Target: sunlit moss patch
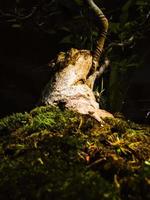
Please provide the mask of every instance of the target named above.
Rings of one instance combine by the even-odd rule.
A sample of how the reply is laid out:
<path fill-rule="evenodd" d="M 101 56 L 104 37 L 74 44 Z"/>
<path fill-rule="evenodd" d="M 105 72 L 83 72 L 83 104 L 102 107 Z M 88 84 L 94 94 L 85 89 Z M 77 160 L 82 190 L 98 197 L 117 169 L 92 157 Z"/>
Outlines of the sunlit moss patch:
<path fill-rule="evenodd" d="M 0 199 L 91 199 L 95 200 L 100 199 L 112 199 L 116 200 L 123 199 L 130 199 L 134 200 L 139 199 L 150 199 L 149 191 L 150 185 L 150 128 L 117 118 L 111 119 L 105 119 L 106 124 L 102 126 L 95 120 L 87 116 L 83 116 L 68 110 L 61 110 L 56 107 L 45 106 L 36 108 L 29 113 L 17 113 L 0 120 L 0 195 Z"/>

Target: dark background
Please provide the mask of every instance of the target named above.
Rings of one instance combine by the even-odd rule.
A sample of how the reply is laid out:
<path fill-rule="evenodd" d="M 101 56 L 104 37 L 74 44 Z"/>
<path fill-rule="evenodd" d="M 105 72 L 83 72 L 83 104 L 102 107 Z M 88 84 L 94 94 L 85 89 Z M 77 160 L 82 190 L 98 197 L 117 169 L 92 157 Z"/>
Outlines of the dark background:
<path fill-rule="evenodd" d="M 88 10 L 84 10 L 83 5 L 78 5 L 73 1 L 69 5 L 68 1 L 11 1 L 7 0 L 0 3 L 1 8 L 0 23 L 0 118 L 16 112 L 28 111 L 35 107 L 41 94 L 42 90 L 49 79 L 51 75 L 47 63 L 60 51 L 65 51 L 71 47 L 82 48 L 89 48 L 89 39 L 87 35 L 90 31 L 90 27 L 88 23 L 84 28 L 84 23 L 89 20 Z M 138 58 L 137 63 L 142 59 L 142 67 L 129 71 L 129 75 L 124 75 L 129 77 L 129 86 L 122 104 L 121 108 L 119 108 L 108 105 L 108 108 L 114 112 L 123 112 L 127 118 L 140 122 L 149 123 L 150 101 L 150 63 L 149 59 L 150 55 L 150 43 L 149 30 L 144 32 L 142 28 L 144 38 L 137 39 L 134 51 Z M 106 1 L 103 5 L 106 9 L 106 14 L 112 22 L 116 22 L 122 13 L 121 9 L 126 1 L 114 1 L 111 5 Z M 14 17 L 5 16 L 4 14 L 13 13 L 16 8 L 25 15 L 28 15 L 36 5 L 40 6 L 32 17 L 24 20 Z M 77 38 L 75 39 L 76 43 L 68 41 L 63 43 L 59 42 L 68 35 L 68 31 L 76 33 Z M 116 35 L 120 33 L 115 34 L 110 31 L 106 45 L 116 39 Z M 85 17 L 83 21 L 74 23 L 74 16 L 80 16 L 81 11 Z M 80 34 L 87 39 L 85 43 L 80 41 Z M 133 53 L 129 47 L 126 48 L 127 54 Z M 90 12 L 90 17 L 92 26 L 94 16 Z M 69 27 L 68 30 L 62 29 L 62 25 Z M 44 21 L 44 26 L 36 26 Z M 109 12 L 110 8 L 115 13 L 110 14 Z M 121 10 L 115 10 L 117 5 Z M 115 49 L 112 54 L 116 54 Z M 124 55 L 118 53 L 120 57 Z M 132 31 L 136 33 L 137 29 Z M 121 23 L 119 20 L 117 23 Z M 95 33 L 97 30 L 95 27 Z M 56 12 L 56 14 L 51 14 Z M 125 51 L 123 53 L 125 56 Z M 82 31 L 83 28 L 84 34 Z"/>

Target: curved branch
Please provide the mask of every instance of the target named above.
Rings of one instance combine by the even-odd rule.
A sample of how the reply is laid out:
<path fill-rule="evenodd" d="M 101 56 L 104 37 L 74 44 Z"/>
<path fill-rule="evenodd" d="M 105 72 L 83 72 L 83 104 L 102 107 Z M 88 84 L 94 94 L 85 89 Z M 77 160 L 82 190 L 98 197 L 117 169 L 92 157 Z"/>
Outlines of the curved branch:
<path fill-rule="evenodd" d="M 91 8 L 98 18 L 101 26 L 100 29 L 99 37 L 97 43 L 96 48 L 93 55 L 93 59 L 92 70 L 96 71 L 97 68 L 99 64 L 99 60 L 103 49 L 106 37 L 106 36 L 108 29 L 108 21 L 107 19 L 100 8 L 92 1 L 94 0 L 86 0 L 90 8 Z"/>
<path fill-rule="evenodd" d="M 35 14 L 38 9 L 38 7 L 34 6 L 36 7 L 33 7 L 32 11 L 28 14 L 23 16 L 17 15 L 17 18 L 20 20 L 26 20 L 30 18 Z"/>

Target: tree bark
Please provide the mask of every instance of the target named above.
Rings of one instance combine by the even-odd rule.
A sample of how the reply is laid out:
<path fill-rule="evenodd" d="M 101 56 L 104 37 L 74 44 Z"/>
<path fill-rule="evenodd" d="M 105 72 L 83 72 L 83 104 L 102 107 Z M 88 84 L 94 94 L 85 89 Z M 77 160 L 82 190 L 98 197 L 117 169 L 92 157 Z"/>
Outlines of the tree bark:
<path fill-rule="evenodd" d="M 99 38 L 98 37 L 96 48 L 93 54 L 92 68 L 92 72 L 97 70 L 98 64 L 99 66 L 99 61 L 104 45 L 108 29 L 109 24 L 107 19 L 100 8 L 92 1 L 94 0 L 86 0 L 89 6 L 93 11 L 99 20 L 100 25 L 100 29 Z"/>
<path fill-rule="evenodd" d="M 90 51 L 86 50 L 82 50 L 72 49 L 67 52 L 60 52 L 56 58 L 49 64 L 52 75 L 51 79 L 45 88 L 42 94 L 41 101 L 42 104 L 63 106 L 72 110 L 78 112 L 82 114 L 87 114 L 93 117 L 100 122 L 103 122 L 102 118 L 107 117 L 113 117 L 113 115 L 105 110 L 99 109 L 99 105 L 96 101 L 96 99 L 94 95 L 93 88 L 94 83 L 97 76 L 102 74 L 106 67 L 106 63 L 101 67 L 99 71 L 97 69 L 99 63 L 99 59 L 103 48 L 108 27 L 108 22 L 101 10 L 97 7 L 93 0 L 87 0 L 87 2 L 90 7 L 95 13 L 98 16 L 101 26 L 99 37 L 96 48 L 93 55 Z"/>

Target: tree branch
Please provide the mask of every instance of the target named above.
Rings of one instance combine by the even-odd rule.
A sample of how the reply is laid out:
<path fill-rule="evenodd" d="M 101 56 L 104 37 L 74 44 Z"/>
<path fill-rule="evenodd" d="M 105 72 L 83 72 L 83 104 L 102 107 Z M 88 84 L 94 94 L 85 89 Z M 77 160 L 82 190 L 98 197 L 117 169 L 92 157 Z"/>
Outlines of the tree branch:
<path fill-rule="evenodd" d="M 97 68 L 99 64 L 99 60 L 103 49 L 106 37 L 106 36 L 108 29 L 108 21 L 107 19 L 100 8 L 92 1 L 94 0 L 86 0 L 90 8 L 91 8 L 98 18 L 101 26 L 100 29 L 99 37 L 97 43 L 96 48 L 94 52 L 93 56 L 92 71 L 96 71 Z"/>

